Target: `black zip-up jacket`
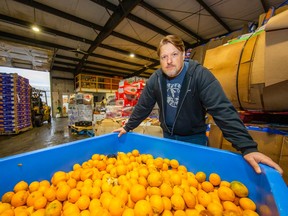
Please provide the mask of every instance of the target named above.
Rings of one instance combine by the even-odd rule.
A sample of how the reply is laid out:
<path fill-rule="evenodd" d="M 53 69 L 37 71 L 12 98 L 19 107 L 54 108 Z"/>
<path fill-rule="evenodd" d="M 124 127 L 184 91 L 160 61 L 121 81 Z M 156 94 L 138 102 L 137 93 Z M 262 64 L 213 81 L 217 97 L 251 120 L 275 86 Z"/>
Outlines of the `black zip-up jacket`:
<path fill-rule="evenodd" d="M 205 116 L 207 111 L 212 116 L 215 122 L 222 132 L 224 137 L 231 142 L 234 148 L 241 151 L 243 155 L 257 151 L 257 143 L 254 142 L 238 115 L 236 110 L 225 94 L 219 82 L 210 71 L 195 61 L 190 60 L 188 69 L 183 81 L 180 93 L 177 111 L 174 123 L 171 130 L 169 130 L 165 122 L 166 110 L 167 86 L 165 76 L 161 69 L 156 70 L 147 81 L 142 93 L 127 123 L 123 128 L 127 131 L 134 130 L 141 122 L 149 116 L 156 102 L 159 107 L 159 118 L 163 131 L 172 134 L 180 135 L 184 136 L 206 132 Z"/>

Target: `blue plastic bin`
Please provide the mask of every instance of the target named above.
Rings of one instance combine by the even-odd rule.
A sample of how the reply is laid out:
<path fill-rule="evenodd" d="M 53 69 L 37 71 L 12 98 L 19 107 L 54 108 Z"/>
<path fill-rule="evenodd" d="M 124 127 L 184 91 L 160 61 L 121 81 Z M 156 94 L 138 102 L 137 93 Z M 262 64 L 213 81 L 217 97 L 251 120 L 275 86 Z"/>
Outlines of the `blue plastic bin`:
<path fill-rule="evenodd" d="M 259 209 L 267 209 L 271 212 L 271 216 L 288 216 L 288 189 L 283 179 L 279 173 L 273 169 L 261 164 L 262 174 L 256 174 L 247 162 L 243 159 L 241 155 L 223 150 L 196 145 L 155 137 L 133 133 L 127 133 L 120 138 L 114 133 L 109 134 L 90 138 L 40 150 L 8 157 L 0 159 L 0 197 L 7 191 L 13 190 L 13 186 L 19 181 L 24 180 L 29 183 L 36 180 L 40 181 L 46 179 L 50 181 L 53 173 L 60 170 L 66 171 L 70 171 L 75 163 L 81 163 L 90 159 L 94 153 L 107 154 L 117 153 L 118 151 L 127 152 L 137 149 L 143 154 L 149 153 L 156 157 L 158 156 L 171 159 L 176 159 L 182 164 L 186 166 L 188 170 L 193 172 L 204 171 L 208 175 L 212 172 L 218 173 L 222 179 L 227 181 L 238 180 L 246 184 L 250 192 L 249 197 L 255 201 Z"/>

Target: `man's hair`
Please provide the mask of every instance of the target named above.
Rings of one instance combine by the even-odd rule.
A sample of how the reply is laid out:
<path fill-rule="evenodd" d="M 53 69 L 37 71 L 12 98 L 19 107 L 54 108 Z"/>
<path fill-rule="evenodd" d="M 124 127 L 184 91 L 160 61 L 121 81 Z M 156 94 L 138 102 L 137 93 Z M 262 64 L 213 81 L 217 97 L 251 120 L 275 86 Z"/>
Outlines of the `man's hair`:
<path fill-rule="evenodd" d="M 162 46 L 167 44 L 170 43 L 176 47 L 179 51 L 184 52 L 185 52 L 185 48 L 183 40 L 178 36 L 176 35 L 168 35 L 166 36 L 160 41 L 157 51 L 158 56 L 160 56 L 160 50 Z"/>

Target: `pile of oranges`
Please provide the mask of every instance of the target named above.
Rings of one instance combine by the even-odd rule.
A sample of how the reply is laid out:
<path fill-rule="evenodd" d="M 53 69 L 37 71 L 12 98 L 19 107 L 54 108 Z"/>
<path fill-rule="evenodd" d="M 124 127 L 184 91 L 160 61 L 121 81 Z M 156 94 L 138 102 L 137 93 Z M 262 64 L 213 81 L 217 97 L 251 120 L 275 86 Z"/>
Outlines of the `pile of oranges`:
<path fill-rule="evenodd" d="M 231 182 L 223 181 L 218 174 L 212 173 L 208 176 L 203 172 L 192 173 L 184 166 L 179 164 L 178 160 L 159 157 L 155 158 L 149 154 L 141 154 L 136 149 L 127 153 L 119 152 L 115 155 L 94 154 L 89 160 L 79 164 L 74 164 L 73 170 L 69 172 L 59 171 L 55 172 L 50 180 L 34 181 L 29 184 L 24 181 L 18 182 L 14 187 L 13 191 L 5 192 L 0 203 L 0 216 L 76 216 L 103 216 L 107 215 L 116 216 L 152 216 L 156 215 L 169 216 L 239 216 L 257 216 L 255 203 L 248 197 L 248 189 L 238 181 L 235 187 L 231 187 Z"/>

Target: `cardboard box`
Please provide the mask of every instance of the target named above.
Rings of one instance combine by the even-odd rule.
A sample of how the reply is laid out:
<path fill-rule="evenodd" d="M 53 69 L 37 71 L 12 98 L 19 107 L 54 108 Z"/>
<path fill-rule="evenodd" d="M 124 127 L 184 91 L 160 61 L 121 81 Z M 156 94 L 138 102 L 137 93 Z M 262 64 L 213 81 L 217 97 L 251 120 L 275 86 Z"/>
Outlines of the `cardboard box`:
<path fill-rule="evenodd" d="M 96 124 L 95 123 L 94 129 L 94 133 L 96 136 L 100 136 L 100 135 L 112 133 L 112 131 L 121 127 L 121 123 L 113 119 L 103 119 L 102 121 Z"/>
<path fill-rule="evenodd" d="M 144 134 L 145 134 L 158 137 L 163 137 L 163 131 L 161 127 L 159 126 L 149 125 L 151 126 L 145 126 L 144 130 Z"/>
<path fill-rule="evenodd" d="M 288 41 L 287 34 L 288 36 L 288 10 L 287 10 L 273 17 L 272 17 L 266 25 L 265 29 L 266 33 L 266 38 L 265 61 L 265 86 L 272 85 L 284 81 L 288 80 L 288 75 L 287 71 L 288 65 L 287 57 Z"/>
<path fill-rule="evenodd" d="M 258 143 L 258 150 L 262 153 L 268 156 L 275 162 L 279 164 L 284 170 L 284 174 L 283 178 L 288 186 L 288 155 L 288 138 L 286 134 L 286 136 L 281 134 L 265 132 L 264 128 L 260 128 L 256 127 L 253 129 L 249 129 L 248 131 L 254 141 Z M 211 125 L 209 135 L 208 142 L 209 146 L 219 148 L 233 152 L 242 153 L 233 148 L 231 143 L 224 138 L 222 133 L 218 126 L 214 125 Z"/>
<path fill-rule="evenodd" d="M 287 73 L 288 63 L 287 59 L 288 39 L 287 37 L 288 33 L 288 10 L 286 10 L 276 16 L 272 17 L 266 25 L 265 29 L 266 33 L 266 41 L 264 65 L 265 81 L 265 88 L 263 94 L 263 98 L 265 110 L 271 110 L 288 111 L 288 71 Z"/>
<path fill-rule="evenodd" d="M 212 124 L 210 125 L 210 129 L 208 137 L 208 146 L 221 149 L 222 147 L 223 134 L 222 133 L 220 129 L 216 125 Z"/>

